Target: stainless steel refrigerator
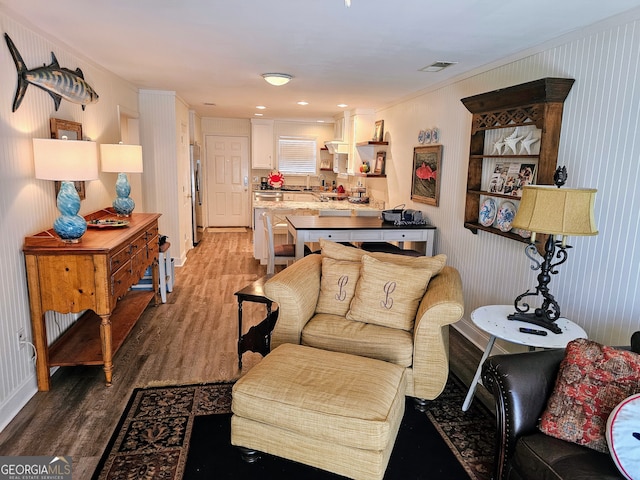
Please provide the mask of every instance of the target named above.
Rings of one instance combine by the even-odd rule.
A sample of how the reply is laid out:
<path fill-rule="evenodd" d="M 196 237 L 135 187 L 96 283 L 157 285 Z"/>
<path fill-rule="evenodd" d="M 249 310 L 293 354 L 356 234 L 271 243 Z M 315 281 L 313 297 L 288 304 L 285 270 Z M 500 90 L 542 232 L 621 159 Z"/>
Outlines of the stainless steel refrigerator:
<path fill-rule="evenodd" d="M 201 160 L 201 146 L 194 142 L 190 147 L 191 179 L 192 220 L 193 226 L 193 243 L 195 247 L 202 239 L 205 227 L 204 223 L 203 200 L 203 192 L 204 188 L 203 184 Z"/>

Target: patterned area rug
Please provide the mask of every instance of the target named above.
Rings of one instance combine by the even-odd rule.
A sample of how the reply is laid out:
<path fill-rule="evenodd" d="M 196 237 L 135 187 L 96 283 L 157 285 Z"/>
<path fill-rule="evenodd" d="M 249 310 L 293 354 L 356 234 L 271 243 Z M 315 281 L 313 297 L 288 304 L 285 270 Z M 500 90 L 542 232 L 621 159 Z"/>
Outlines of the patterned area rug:
<path fill-rule="evenodd" d="M 93 480 L 139 479 L 150 480 L 194 480 L 214 478 L 245 479 L 309 479 L 326 480 L 344 478 L 327 472 L 266 454 L 256 464 L 247 464 L 241 460 L 238 451 L 229 443 L 231 390 L 232 383 L 194 385 L 136 389 L 93 476 Z M 461 411 L 465 388 L 456 380 L 451 378 L 444 393 L 437 400 L 430 402 L 427 416 L 414 410 L 411 398 L 407 400 L 406 411 L 387 471 L 385 479 L 409 480 L 414 479 L 460 479 L 489 480 L 492 466 L 493 434 L 495 429 L 491 415 L 480 406 L 473 405 L 466 413 Z"/>

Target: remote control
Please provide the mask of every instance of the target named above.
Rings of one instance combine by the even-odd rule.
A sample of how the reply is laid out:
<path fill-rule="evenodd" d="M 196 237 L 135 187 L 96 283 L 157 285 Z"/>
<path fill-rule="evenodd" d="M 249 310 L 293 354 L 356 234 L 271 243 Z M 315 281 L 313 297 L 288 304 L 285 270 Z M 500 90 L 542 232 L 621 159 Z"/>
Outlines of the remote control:
<path fill-rule="evenodd" d="M 541 336 L 545 336 L 547 335 L 547 331 L 533 329 L 529 328 L 521 327 L 520 326 L 519 331 L 523 333 L 532 334 Z"/>

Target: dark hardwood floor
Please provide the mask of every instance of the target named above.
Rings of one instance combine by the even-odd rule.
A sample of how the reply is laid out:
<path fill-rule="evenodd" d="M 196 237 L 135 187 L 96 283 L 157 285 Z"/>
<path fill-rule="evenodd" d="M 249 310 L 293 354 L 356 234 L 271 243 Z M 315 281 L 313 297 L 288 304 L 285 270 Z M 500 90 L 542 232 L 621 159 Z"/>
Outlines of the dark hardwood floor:
<path fill-rule="evenodd" d="M 185 266 L 176 269 L 175 288 L 167 297 L 167 303 L 148 307 L 114 358 L 113 386 L 105 388 L 102 367 L 62 367 L 52 376 L 52 389 L 48 392 L 38 392 L 0 434 L 0 456 L 25 455 L 72 455 L 74 480 L 89 479 L 112 434 L 134 388 L 153 385 L 237 380 L 240 375 L 237 359 L 237 305 L 234 293 L 247 284 L 266 274 L 266 268 L 252 258 L 252 232 L 242 233 L 206 233 L 202 242 L 190 252 Z M 480 351 L 455 330 L 451 328 L 450 341 L 451 370 L 468 385 L 481 355 Z M 244 331 L 264 318 L 264 305 L 244 302 Z M 262 358 L 259 354 L 248 352 L 243 355 L 243 370 L 248 370 Z"/>

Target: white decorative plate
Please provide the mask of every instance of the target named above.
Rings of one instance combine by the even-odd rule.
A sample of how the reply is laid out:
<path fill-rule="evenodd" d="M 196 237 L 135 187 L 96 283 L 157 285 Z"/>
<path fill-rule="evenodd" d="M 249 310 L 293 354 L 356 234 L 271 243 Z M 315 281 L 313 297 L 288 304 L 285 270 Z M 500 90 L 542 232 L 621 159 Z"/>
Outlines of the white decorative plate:
<path fill-rule="evenodd" d="M 426 134 L 425 130 L 421 130 L 419 133 L 418 138 L 418 142 L 421 144 L 423 144 L 425 139 Z"/>
<path fill-rule="evenodd" d="M 433 143 L 438 143 L 440 139 L 440 132 L 438 128 L 434 128 L 431 132 L 431 139 Z"/>
<path fill-rule="evenodd" d="M 497 210 L 496 203 L 493 198 L 486 198 L 480 207 L 479 214 L 479 223 L 484 226 L 491 226 L 494 222 L 496 216 Z"/>
<path fill-rule="evenodd" d="M 421 143 L 431 143 L 432 139 L 432 133 L 430 129 L 426 130 L 425 131 L 424 141 Z"/>
<path fill-rule="evenodd" d="M 513 221 L 516 213 L 516 207 L 512 202 L 508 201 L 503 201 L 499 206 L 496 218 L 496 222 L 498 229 L 504 232 L 507 232 L 511 230 Z"/>

